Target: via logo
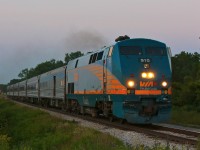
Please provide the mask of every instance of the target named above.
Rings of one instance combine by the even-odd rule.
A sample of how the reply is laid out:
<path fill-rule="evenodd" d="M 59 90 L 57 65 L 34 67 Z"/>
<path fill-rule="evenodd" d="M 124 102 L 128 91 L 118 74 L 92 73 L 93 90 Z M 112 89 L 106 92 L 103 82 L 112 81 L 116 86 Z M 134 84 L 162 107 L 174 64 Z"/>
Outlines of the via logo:
<path fill-rule="evenodd" d="M 140 87 L 152 87 L 157 85 L 157 83 L 153 81 L 149 81 L 145 82 L 146 81 L 140 81 Z"/>

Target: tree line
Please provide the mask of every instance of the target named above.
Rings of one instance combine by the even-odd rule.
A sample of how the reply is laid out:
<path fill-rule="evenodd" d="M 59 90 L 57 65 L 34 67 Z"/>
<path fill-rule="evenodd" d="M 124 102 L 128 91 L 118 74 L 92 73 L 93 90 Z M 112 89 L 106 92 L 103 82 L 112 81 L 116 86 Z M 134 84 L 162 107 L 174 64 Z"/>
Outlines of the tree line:
<path fill-rule="evenodd" d="M 172 57 L 172 102 L 174 106 L 185 107 L 185 106 L 189 109 L 197 109 L 200 113 L 200 56 L 197 52 L 193 53 L 189 53 L 184 51 Z"/>
<path fill-rule="evenodd" d="M 197 52 L 193 53 L 189 53 L 184 51 L 172 57 L 172 102 L 174 106 L 188 106 L 192 108 L 197 108 L 200 112 L 200 56 Z M 18 76 L 20 78 L 11 80 L 9 84 L 13 84 L 20 81 L 30 78 L 49 71 L 62 66 L 66 65 L 69 61 L 74 59 L 83 55 L 84 54 L 79 51 L 75 52 L 65 54 L 65 62 L 61 61 L 62 60 L 57 61 L 54 59 L 39 64 L 34 68 L 29 68 L 31 69 L 26 68 L 21 71 Z M 3 89 L 5 90 L 5 85 Z"/>
<path fill-rule="evenodd" d="M 64 62 L 61 60 L 56 61 L 55 59 L 51 59 L 50 61 L 46 61 L 39 64 L 34 68 L 29 68 L 31 69 L 26 68 L 21 71 L 18 75 L 19 79 L 13 79 L 7 84 L 9 85 L 14 84 L 21 81 L 28 79 L 33 77 L 44 73 L 52 70 L 63 66 L 67 64 L 68 64 L 69 61 L 79 57 L 84 55 L 79 51 L 76 52 L 66 53 L 64 58 L 65 62 Z"/>

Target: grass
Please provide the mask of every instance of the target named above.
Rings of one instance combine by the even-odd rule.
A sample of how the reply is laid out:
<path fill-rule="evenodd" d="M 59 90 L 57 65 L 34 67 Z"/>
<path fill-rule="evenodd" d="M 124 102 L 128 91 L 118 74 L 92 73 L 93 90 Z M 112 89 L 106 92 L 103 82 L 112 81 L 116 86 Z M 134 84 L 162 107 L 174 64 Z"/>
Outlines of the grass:
<path fill-rule="evenodd" d="M 53 117 L 46 113 L 42 112 L 39 110 L 32 110 L 28 108 L 14 104 L 14 103 L 10 102 L 0 99 L 0 149 L 15 149 L 19 150 L 23 149 L 27 150 L 31 149 L 43 149 L 54 150 L 59 149 L 64 149 L 91 150 L 95 149 L 99 150 L 106 149 L 104 150 L 121 149 L 127 149 L 127 147 L 123 145 L 123 143 L 117 139 L 113 137 L 108 134 L 104 134 L 99 132 L 92 129 L 81 127 L 74 122 L 64 121 L 60 119 Z"/>
<path fill-rule="evenodd" d="M 182 126 L 187 126 L 191 127 L 200 128 L 200 115 L 199 111 L 198 111 L 194 109 L 194 110 L 190 108 L 189 110 L 188 107 L 182 107 L 184 108 L 177 107 L 173 107 L 172 112 L 170 123 L 175 124 L 184 125 Z M 200 136 L 198 142 L 197 146 L 197 150 L 200 150 Z"/>
<path fill-rule="evenodd" d="M 200 138 L 199 138 L 197 146 L 197 150 L 200 150 Z"/>
<path fill-rule="evenodd" d="M 173 107 L 172 112 L 171 119 L 170 123 L 183 125 L 188 126 L 200 128 L 200 113 L 195 110 L 189 109 L 191 110 L 188 110 L 184 108 L 177 107 Z"/>
<path fill-rule="evenodd" d="M 110 150 L 169 150 L 169 147 L 164 147 L 159 144 L 155 144 L 153 147 L 149 147 L 142 145 L 138 145 L 134 147 L 129 146 L 125 146 L 121 141 L 107 134 L 91 129 L 79 126 L 76 122 L 65 121 L 51 116 L 47 113 L 38 110 L 27 108 L 5 100 L 0 96 L 0 150 L 48 150 Z"/>

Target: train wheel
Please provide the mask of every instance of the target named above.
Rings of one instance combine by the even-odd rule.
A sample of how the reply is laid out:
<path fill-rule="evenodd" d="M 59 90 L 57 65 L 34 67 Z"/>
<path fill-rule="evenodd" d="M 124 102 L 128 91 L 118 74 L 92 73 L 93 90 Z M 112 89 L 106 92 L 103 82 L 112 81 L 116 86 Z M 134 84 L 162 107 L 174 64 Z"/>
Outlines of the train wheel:
<path fill-rule="evenodd" d="M 76 110 L 76 114 L 78 114 L 79 115 L 81 111 L 81 108 L 79 104 L 78 103 Z"/>
<path fill-rule="evenodd" d="M 112 116 L 110 116 L 109 119 L 110 122 L 113 122 L 114 121 L 114 117 Z"/>
<path fill-rule="evenodd" d="M 124 119 L 120 119 L 120 124 L 124 124 L 125 120 Z"/>

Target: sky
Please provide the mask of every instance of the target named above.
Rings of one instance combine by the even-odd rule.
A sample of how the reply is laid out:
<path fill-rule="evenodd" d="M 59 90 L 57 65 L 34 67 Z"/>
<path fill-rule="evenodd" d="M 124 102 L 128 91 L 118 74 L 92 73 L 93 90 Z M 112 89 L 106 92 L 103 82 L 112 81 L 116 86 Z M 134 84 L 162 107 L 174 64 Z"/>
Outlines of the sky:
<path fill-rule="evenodd" d="M 148 38 L 158 40 L 167 44 L 171 48 L 173 56 L 183 51 L 192 52 L 200 52 L 200 0 L 141 0 L 103 0 L 99 1 L 91 0 L 20 0 L 0 0 L 0 83 L 6 84 L 12 79 L 16 78 L 22 69 L 34 67 L 40 63 L 51 59 L 62 60 L 64 61 L 65 53 L 68 53 L 79 50 L 84 53 L 95 50 L 107 45 L 113 44 L 116 37 L 120 35 L 128 35 L 132 38 Z"/>

